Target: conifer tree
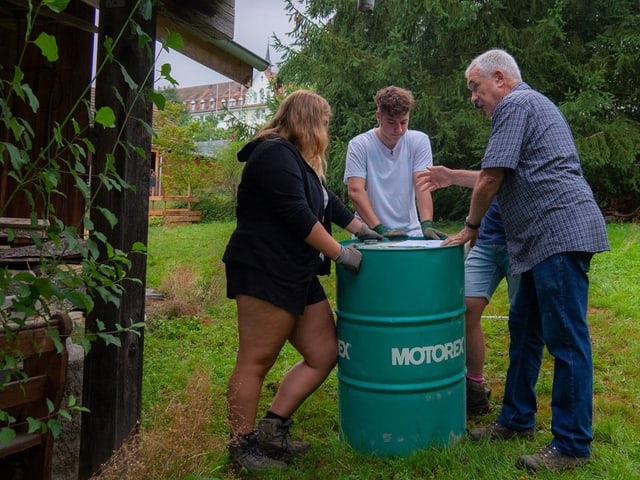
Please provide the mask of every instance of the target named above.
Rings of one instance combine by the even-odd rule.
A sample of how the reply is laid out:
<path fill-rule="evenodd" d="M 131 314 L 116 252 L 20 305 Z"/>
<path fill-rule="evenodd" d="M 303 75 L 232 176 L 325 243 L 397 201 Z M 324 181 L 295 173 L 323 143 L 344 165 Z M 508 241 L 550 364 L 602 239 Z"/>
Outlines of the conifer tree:
<path fill-rule="evenodd" d="M 457 168 L 478 168 L 489 136 L 490 120 L 469 105 L 470 94 L 464 82 L 464 69 L 475 56 L 490 48 L 502 48 L 513 54 L 520 66 L 524 81 L 551 98 L 562 109 L 572 128 L 581 156 L 583 169 L 604 211 L 637 212 L 640 205 L 640 52 L 640 3 L 636 0 L 538 0 L 534 1 L 462 0 L 376 0 L 373 12 L 358 12 L 355 0 L 285 0 L 292 23 L 293 43 L 290 48 L 279 45 L 284 54 L 278 81 L 314 88 L 330 102 L 335 112 L 331 127 L 332 143 L 329 162 L 329 183 L 334 190 L 344 192 L 342 177 L 347 143 L 351 137 L 375 125 L 373 94 L 378 88 L 393 84 L 412 90 L 417 101 L 409 127 L 425 131 L 431 138 L 435 163 Z M 459 219 L 466 212 L 468 192 L 453 189 L 436 192 L 437 215 Z"/>

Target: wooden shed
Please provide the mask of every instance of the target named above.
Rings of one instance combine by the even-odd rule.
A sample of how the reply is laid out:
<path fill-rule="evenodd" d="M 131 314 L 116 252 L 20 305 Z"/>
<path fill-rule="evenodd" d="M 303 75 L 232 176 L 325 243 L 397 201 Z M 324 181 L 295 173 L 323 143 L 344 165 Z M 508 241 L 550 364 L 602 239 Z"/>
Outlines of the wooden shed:
<path fill-rule="evenodd" d="M 164 39 L 172 32 L 179 32 L 184 42 L 182 53 L 246 86 L 250 85 L 254 69 L 265 70 L 269 62 L 234 42 L 235 0 L 163 0 L 159 2 L 126 0 L 70 0 L 68 6 L 58 13 L 29 0 L 0 0 L 0 36 L 3 44 L 0 50 L 0 79 L 11 80 L 22 51 L 27 52 L 21 61 L 25 84 L 29 84 L 41 107 L 36 115 L 18 101 L 2 106 L 28 120 L 34 129 L 34 152 L 43 151 L 51 140 L 53 128 L 70 115 L 77 121 L 75 128 L 90 129 L 96 152 L 87 157 L 83 170 L 88 185 L 92 185 L 91 175 L 100 168 L 108 154 L 113 154 L 119 175 L 136 190 L 104 190 L 96 193 L 96 205 L 110 210 L 119 220 L 115 227 L 100 216 L 91 217 L 98 231 L 103 232 L 114 247 L 129 253 L 136 242 L 148 243 L 149 177 L 151 161 L 151 133 L 141 123 L 151 124 L 153 107 L 148 97 L 130 95 L 132 81 L 149 91 L 153 90 L 155 43 L 141 47 L 141 33 L 152 39 Z M 137 427 L 140 418 L 143 339 L 142 332 L 121 334 L 119 349 L 96 341 L 85 359 L 83 403 L 92 413 L 83 416 L 79 478 L 89 478 Z M 119 308 L 96 299 L 94 311 L 87 317 L 87 328 L 94 327 L 97 321 L 106 322 L 108 327 L 135 325 L 145 320 L 145 255 L 132 255 L 129 276 L 139 281 L 127 283 Z M 47 202 L 53 202 L 57 216 L 66 224 L 81 227 L 86 206 L 71 177 L 63 175 L 56 195 L 44 198 L 34 194 L 36 216 L 46 218 Z M 16 180 L 10 175 L 11 163 L 6 155 L 0 166 L 0 217 L 28 218 L 34 211 L 24 193 L 16 196 Z M 48 61 L 32 43 L 25 46 L 28 12 L 38 8 L 34 29 L 56 37 L 59 56 L 58 61 Z M 117 128 L 106 129 L 92 124 L 89 103 L 112 108 Z M 145 158 L 129 154 L 121 147 L 123 141 L 148 154 Z M 12 137 L 4 124 L 0 123 L 0 141 L 10 142 Z M 132 18 L 140 28 L 137 32 L 121 28 Z M 103 47 L 108 39 L 120 39 L 109 53 Z M 30 158 L 35 168 L 47 158 Z M 98 65 L 106 65 L 95 75 L 96 56 Z M 71 123 L 63 134 L 73 136 Z M 103 62 L 109 55 L 115 61 Z"/>

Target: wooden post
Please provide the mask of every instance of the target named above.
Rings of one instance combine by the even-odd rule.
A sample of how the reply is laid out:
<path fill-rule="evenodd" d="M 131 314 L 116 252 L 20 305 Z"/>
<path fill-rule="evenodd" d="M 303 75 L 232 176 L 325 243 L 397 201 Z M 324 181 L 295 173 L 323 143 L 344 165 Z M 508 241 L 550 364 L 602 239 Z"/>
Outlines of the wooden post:
<path fill-rule="evenodd" d="M 117 171 L 128 184 L 136 186 L 136 191 L 97 190 L 96 203 L 112 212 L 119 220 L 113 229 L 99 212 L 92 210 L 92 218 L 97 230 L 104 233 L 113 247 L 130 253 L 134 242 L 148 243 L 149 178 L 151 161 L 151 136 L 139 122 L 152 123 L 152 103 L 144 96 L 139 96 L 127 84 L 118 64 L 110 61 L 101 71 L 96 82 L 96 108 L 110 106 L 115 113 L 116 128 L 95 127 L 96 149 L 94 173 L 104 169 L 107 154 L 115 154 Z M 79 475 L 80 480 L 90 478 L 138 427 L 141 412 L 143 337 L 141 331 L 139 336 L 133 333 L 120 334 L 121 347 L 106 345 L 100 340 L 94 342 L 85 360 L 83 390 L 83 404 L 91 410 L 82 417 Z M 105 38 L 118 39 L 113 51 L 115 59 L 121 63 L 135 83 L 148 89 L 152 89 L 155 46 L 153 41 L 143 47 L 138 45 L 138 39 L 126 25 L 128 17 L 137 4 L 136 0 L 100 0 L 98 66 L 106 59 L 104 44 Z M 145 320 L 145 301 L 146 256 L 140 254 L 131 254 L 132 267 L 129 276 L 138 279 L 140 283 L 128 281 L 124 286 L 126 291 L 119 307 L 105 303 L 98 297 L 94 298 L 96 307 L 87 320 L 87 330 L 97 331 L 98 321 L 104 322 L 108 332 L 115 332 L 116 323 L 126 327 Z M 144 20 L 137 10 L 132 18 L 151 39 L 155 39 L 155 7 L 152 19 Z M 127 144 L 147 151 L 147 158 L 142 158 Z M 99 181 L 94 179 L 92 186 L 99 186 Z"/>

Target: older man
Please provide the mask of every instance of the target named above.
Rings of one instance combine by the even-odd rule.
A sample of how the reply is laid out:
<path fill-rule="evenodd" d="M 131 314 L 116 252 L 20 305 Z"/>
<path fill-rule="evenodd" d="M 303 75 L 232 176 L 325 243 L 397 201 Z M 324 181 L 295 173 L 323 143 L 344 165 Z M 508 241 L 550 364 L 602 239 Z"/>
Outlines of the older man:
<path fill-rule="evenodd" d="M 575 467 L 587 461 L 591 454 L 593 370 L 590 336 L 586 317 L 589 281 L 587 274 L 593 253 L 609 250 L 604 219 L 588 184 L 583 177 L 578 154 L 570 128 L 559 109 L 546 97 L 522 81 L 518 65 L 511 55 L 501 50 L 490 50 L 474 59 L 465 74 L 473 105 L 492 118 L 491 135 L 473 191 L 465 228 L 444 243 L 461 244 L 475 241 L 483 215 L 497 194 L 506 231 L 511 273 L 521 275 L 520 286 L 509 312 L 510 356 L 502 408 L 497 420 L 489 426 L 470 430 L 470 438 L 498 440 L 534 437 L 537 404 L 535 388 L 545 345 L 554 359 L 554 373 L 551 404 L 553 441 L 535 454 L 521 456 L 515 465 L 530 470 L 544 469 L 561 470 Z"/>

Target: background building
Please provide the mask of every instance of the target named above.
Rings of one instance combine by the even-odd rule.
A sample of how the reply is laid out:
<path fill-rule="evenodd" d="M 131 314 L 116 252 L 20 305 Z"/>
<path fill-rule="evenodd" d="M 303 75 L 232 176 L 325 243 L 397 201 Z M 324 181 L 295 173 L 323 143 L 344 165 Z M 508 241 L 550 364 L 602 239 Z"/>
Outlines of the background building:
<path fill-rule="evenodd" d="M 243 123 L 250 126 L 255 126 L 264 123 L 269 113 L 267 102 L 274 95 L 270 83 L 274 75 L 270 64 L 265 71 L 255 71 L 251 86 L 247 87 L 235 81 L 181 88 L 177 88 L 177 96 L 184 104 L 193 120 L 202 121 L 213 115 L 217 120 L 219 128 L 225 129 L 231 126 L 234 121 Z M 270 62 L 269 49 L 265 58 Z"/>

